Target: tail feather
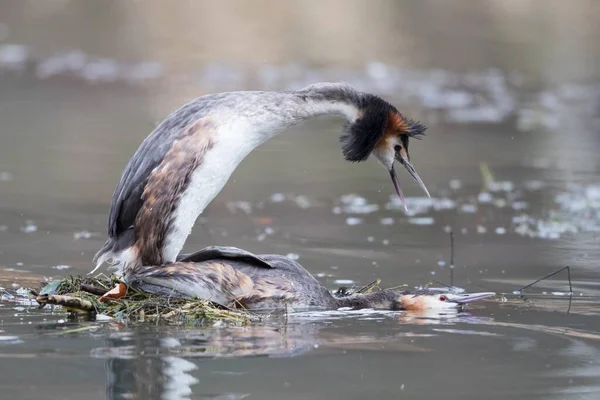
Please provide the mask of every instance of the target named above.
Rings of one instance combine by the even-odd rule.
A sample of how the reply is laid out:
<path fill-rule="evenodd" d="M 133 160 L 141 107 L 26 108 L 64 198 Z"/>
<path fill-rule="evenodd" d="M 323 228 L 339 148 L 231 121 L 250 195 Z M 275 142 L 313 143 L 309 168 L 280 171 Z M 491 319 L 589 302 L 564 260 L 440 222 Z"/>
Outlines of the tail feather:
<path fill-rule="evenodd" d="M 114 261 L 116 261 L 116 255 L 113 250 L 115 242 L 112 238 L 109 238 L 98 252 L 94 256 L 92 261 L 96 264 L 94 269 L 87 274 L 92 274 L 105 262 L 112 259 Z"/>

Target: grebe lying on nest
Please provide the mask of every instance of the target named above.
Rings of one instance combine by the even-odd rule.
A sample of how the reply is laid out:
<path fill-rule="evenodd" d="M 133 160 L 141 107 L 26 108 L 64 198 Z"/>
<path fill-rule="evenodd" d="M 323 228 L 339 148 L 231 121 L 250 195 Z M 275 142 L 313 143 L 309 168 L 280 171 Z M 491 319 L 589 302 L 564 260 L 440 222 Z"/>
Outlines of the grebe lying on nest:
<path fill-rule="evenodd" d="M 312 297 L 319 306 L 336 306 L 338 300 L 325 294 L 325 289 L 301 267 L 284 257 L 268 256 L 260 263 L 255 262 L 260 258 L 235 248 L 212 247 L 186 257 L 178 256 L 198 216 L 221 190 L 239 163 L 254 149 L 265 141 L 292 126 L 314 117 L 324 115 L 340 115 L 346 119 L 341 137 L 342 151 L 347 161 L 362 162 L 372 154 L 389 173 L 398 196 L 405 201 L 393 165 L 397 160 L 428 195 L 427 189 L 410 162 L 408 150 L 409 138 L 422 138 L 426 127 L 402 115 L 394 106 L 377 96 L 357 91 L 350 85 L 339 83 L 320 83 L 295 91 L 269 92 L 233 92 L 205 95 L 185 105 L 167 117 L 144 141 L 128 163 L 114 192 L 109 212 L 108 239 L 94 258 L 97 267 L 110 259 L 124 283 L 176 291 L 186 295 L 214 300 L 218 303 L 229 303 L 239 295 L 268 296 L 266 302 L 273 302 L 296 283 L 300 283 L 301 291 L 293 291 L 303 305 Z M 370 299 L 381 303 L 396 303 L 380 294 Z M 262 304 L 257 298 L 243 300 L 247 305 Z M 338 301 L 354 301 L 352 297 Z"/>
<path fill-rule="evenodd" d="M 412 290 L 386 289 L 364 294 L 358 293 L 339 297 L 335 296 L 298 263 L 284 256 L 276 255 L 255 255 L 233 247 L 209 247 L 182 258 L 178 262 L 158 267 L 154 266 L 144 266 L 136 268 L 136 273 L 131 275 L 129 281 L 130 285 L 151 293 L 177 297 L 199 297 L 230 308 L 243 308 L 251 310 L 291 309 L 295 310 L 316 309 L 330 310 L 345 307 L 356 309 L 371 308 L 375 309 L 419 311 L 429 309 L 440 310 L 458 308 L 468 303 L 493 296 L 491 292 L 460 294 L 448 289 L 416 289 Z"/>

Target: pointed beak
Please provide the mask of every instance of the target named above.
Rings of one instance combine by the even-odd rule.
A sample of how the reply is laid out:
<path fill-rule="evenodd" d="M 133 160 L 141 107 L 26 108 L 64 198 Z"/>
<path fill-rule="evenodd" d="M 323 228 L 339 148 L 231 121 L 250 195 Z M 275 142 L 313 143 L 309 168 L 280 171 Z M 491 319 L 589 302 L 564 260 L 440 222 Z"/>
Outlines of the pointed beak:
<path fill-rule="evenodd" d="M 391 168 L 389 171 L 394 187 L 404 207 L 405 211 L 409 211 L 408 210 L 404 196 L 401 188 L 399 182 L 397 175 L 395 171 L 394 165 L 392 164 Z"/>
<path fill-rule="evenodd" d="M 396 152 L 396 160 L 402 164 L 424 192 L 426 193 L 429 198 L 431 198 L 430 194 L 424 183 L 418 174 L 413 166 L 408 159 L 408 157 L 404 157 L 400 152 Z M 393 163 L 389 172 L 396 191 L 400 199 L 403 204 L 406 211 L 408 211 L 403 193 L 400 186 L 395 169 Z"/>
<path fill-rule="evenodd" d="M 457 294 L 447 295 L 448 301 L 454 302 L 458 304 L 465 304 L 495 296 L 495 292 L 478 292 L 480 293 L 461 294 Z"/>

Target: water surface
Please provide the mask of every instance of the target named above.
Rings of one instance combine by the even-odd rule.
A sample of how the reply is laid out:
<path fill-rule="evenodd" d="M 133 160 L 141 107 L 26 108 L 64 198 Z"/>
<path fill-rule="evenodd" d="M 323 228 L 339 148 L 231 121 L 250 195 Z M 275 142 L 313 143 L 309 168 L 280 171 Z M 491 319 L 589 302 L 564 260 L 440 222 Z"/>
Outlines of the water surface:
<path fill-rule="evenodd" d="M 380 277 L 387 286 L 450 283 L 449 229 L 455 234 L 454 284 L 471 291 L 496 291 L 499 296 L 455 315 L 418 315 L 364 311 L 299 314 L 247 327 L 182 328 L 103 321 L 70 321 L 64 312 L 15 303 L 5 295 L 0 303 L 0 358 L 0 393 L 2 398 L 192 398 L 196 399 L 365 398 L 376 394 L 387 398 L 458 399 L 499 398 L 597 398 L 599 390 L 598 262 L 600 250 L 599 78 L 595 69 L 598 8 L 582 0 L 566 7 L 562 2 L 483 2 L 484 6 L 447 7 L 444 2 L 376 2 L 370 8 L 358 2 L 342 7 L 334 1 L 320 9 L 288 2 L 288 9 L 264 2 L 252 7 L 240 2 L 225 9 L 216 2 L 199 2 L 166 12 L 157 2 L 126 6 L 109 1 L 104 9 L 54 0 L 43 6 L 32 2 L 0 3 L 0 286 L 13 296 L 45 279 L 89 272 L 92 256 L 104 241 L 109 200 L 122 169 L 143 138 L 174 108 L 206 92 L 239 89 L 288 89 L 323 80 L 343 80 L 381 95 L 430 127 L 426 139 L 411 142 L 411 158 L 433 195 L 428 201 L 405 173 L 400 178 L 409 203 L 409 214 L 401 210 L 386 172 L 372 160 L 356 166 L 343 162 L 337 141 L 340 121 L 322 117 L 265 143 L 246 159 L 197 224 L 185 247 L 188 252 L 210 244 L 234 245 L 259 253 L 279 253 L 295 258 L 328 287 L 365 284 Z M 566 265 L 571 265 L 573 297 L 564 272 L 527 290 L 525 300 L 512 292 Z"/>

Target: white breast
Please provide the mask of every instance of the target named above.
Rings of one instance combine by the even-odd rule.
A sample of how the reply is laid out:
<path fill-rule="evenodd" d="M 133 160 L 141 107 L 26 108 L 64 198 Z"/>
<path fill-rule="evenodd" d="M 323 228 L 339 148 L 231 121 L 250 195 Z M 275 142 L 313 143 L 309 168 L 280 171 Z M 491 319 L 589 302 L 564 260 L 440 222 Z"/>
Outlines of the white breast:
<path fill-rule="evenodd" d="M 221 124 L 214 139 L 214 146 L 205 154 L 201 163 L 192 174 L 188 185 L 181 197 L 175 211 L 171 229 L 166 238 L 163 250 L 163 262 L 173 262 L 181 251 L 198 217 L 206 207 L 223 188 L 233 172 L 239 164 L 252 150 L 271 136 L 261 134 L 244 120 L 237 119 L 237 121 Z"/>

